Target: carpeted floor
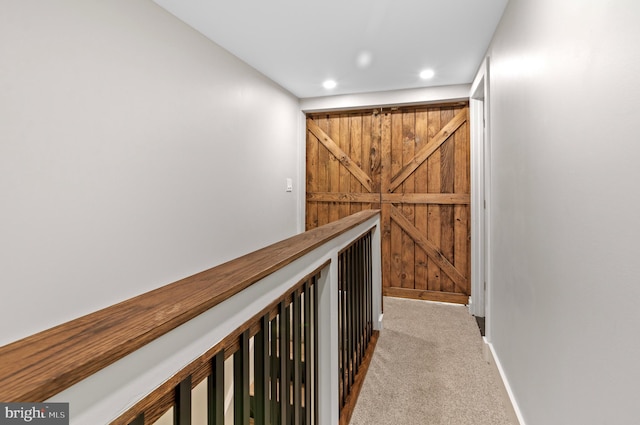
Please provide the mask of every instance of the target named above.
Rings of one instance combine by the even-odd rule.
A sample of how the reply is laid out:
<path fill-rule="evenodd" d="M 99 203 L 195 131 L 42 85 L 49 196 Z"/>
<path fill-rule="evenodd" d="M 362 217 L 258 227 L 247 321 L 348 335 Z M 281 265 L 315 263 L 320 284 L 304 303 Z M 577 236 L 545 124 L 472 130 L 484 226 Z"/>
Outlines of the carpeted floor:
<path fill-rule="evenodd" d="M 511 408 L 504 400 L 502 384 L 492 366 L 483 358 L 483 342 L 476 322 L 465 306 L 451 305 L 385 297 L 384 302 L 384 322 L 372 361 L 351 420 L 352 425 L 426 424 L 468 425 L 515 425 Z"/>

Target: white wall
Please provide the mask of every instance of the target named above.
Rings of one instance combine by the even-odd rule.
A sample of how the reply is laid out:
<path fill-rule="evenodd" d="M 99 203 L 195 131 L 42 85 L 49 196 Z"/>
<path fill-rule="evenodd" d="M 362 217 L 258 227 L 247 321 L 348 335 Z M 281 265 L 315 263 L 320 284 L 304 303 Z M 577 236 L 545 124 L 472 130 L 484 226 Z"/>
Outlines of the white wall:
<path fill-rule="evenodd" d="M 606 424 L 638 424 L 637 408 L 640 377 L 640 319 L 636 308 L 640 299 L 640 163 L 640 144 L 638 135 L 640 56 L 637 45 L 640 40 L 640 3 L 633 0 L 511 0 L 490 48 L 491 152 L 492 158 L 491 289 L 492 342 L 527 425 Z"/>
<path fill-rule="evenodd" d="M 330 96 L 311 98 L 305 98 L 300 101 L 301 109 L 306 112 L 312 112 L 332 110 L 343 110 L 363 108 L 371 108 L 389 105 L 406 105 L 443 102 L 464 100 L 468 100 L 469 96 L 470 84 L 463 84 L 459 85 L 454 85 L 390 91 L 365 93 Z"/>
<path fill-rule="evenodd" d="M 0 247 L 0 345 L 171 282 L 298 232 L 298 211 L 300 112 L 297 99 L 148 0 L 61 0 L 54 2 L 16 0 L 2 2 L 0 9 Z M 294 179 L 294 193 L 285 193 L 285 178 Z"/>

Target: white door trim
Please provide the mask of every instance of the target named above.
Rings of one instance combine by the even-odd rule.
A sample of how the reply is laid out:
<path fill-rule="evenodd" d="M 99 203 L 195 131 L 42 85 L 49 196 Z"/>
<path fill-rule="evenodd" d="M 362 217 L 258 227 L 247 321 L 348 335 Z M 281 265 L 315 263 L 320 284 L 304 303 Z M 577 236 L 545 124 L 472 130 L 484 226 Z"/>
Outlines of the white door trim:
<path fill-rule="evenodd" d="M 485 317 L 485 329 L 487 340 L 490 341 L 490 290 L 489 267 L 489 243 L 490 175 L 490 152 L 489 137 L 490 133 L 489 100 L 489 57 L 486 57 L 481 66 L 473 82 L 470 93 L 471 151 L 471 258 L 472 263 L 471 280 L 471 300 L 470 311 L 474 316 Z"/>

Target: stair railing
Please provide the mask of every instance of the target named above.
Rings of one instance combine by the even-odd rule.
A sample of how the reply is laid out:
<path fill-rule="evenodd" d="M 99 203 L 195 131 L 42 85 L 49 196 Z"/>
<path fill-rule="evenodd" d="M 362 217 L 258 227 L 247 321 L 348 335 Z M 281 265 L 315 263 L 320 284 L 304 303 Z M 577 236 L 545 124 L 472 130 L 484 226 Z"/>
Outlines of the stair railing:
<path fill-rule="evenodd" d="M 353 389 L 354 379 L 375 332 L 381 328 L 380 224 L 378 210 L 361 212 L 290 238 L 221 265 L 0 348 L 0 402 L 69 402 L 71 424 L 76 425 L 169 423 L 179 425 L 202 423 L 213 424 L 337 424 Z"/>

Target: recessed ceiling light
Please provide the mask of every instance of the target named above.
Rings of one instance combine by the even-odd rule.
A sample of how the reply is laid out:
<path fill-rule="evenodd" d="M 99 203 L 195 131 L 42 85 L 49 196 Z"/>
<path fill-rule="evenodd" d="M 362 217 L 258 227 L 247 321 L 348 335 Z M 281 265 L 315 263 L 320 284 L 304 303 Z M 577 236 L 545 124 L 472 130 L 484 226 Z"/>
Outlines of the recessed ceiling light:
<path fill-rule="evenodd" d="M 373 57 L 372 56 L 371 52 L 367 51 L 368 50 L 363 50 L 357 55 L 356 59 L 356 63 L 359 69 L 365 69 L 367 68 L 371 65 Z"/>
<path fill-rule="evenodd" d="M 337 85 L 336 81 L 334 80 L 327 80 L 323 82 L 323 87 L 326 89 L 332 89 L 336 87 Z"/>
<path fill-rule="evenodd" d="M 423 70 L 420 74 L 420 78 L 425 79 L 430 79 L 434 77 L 435 76 L 435 72 L 431 69 L 425 69 L 427 70 Z"/>

